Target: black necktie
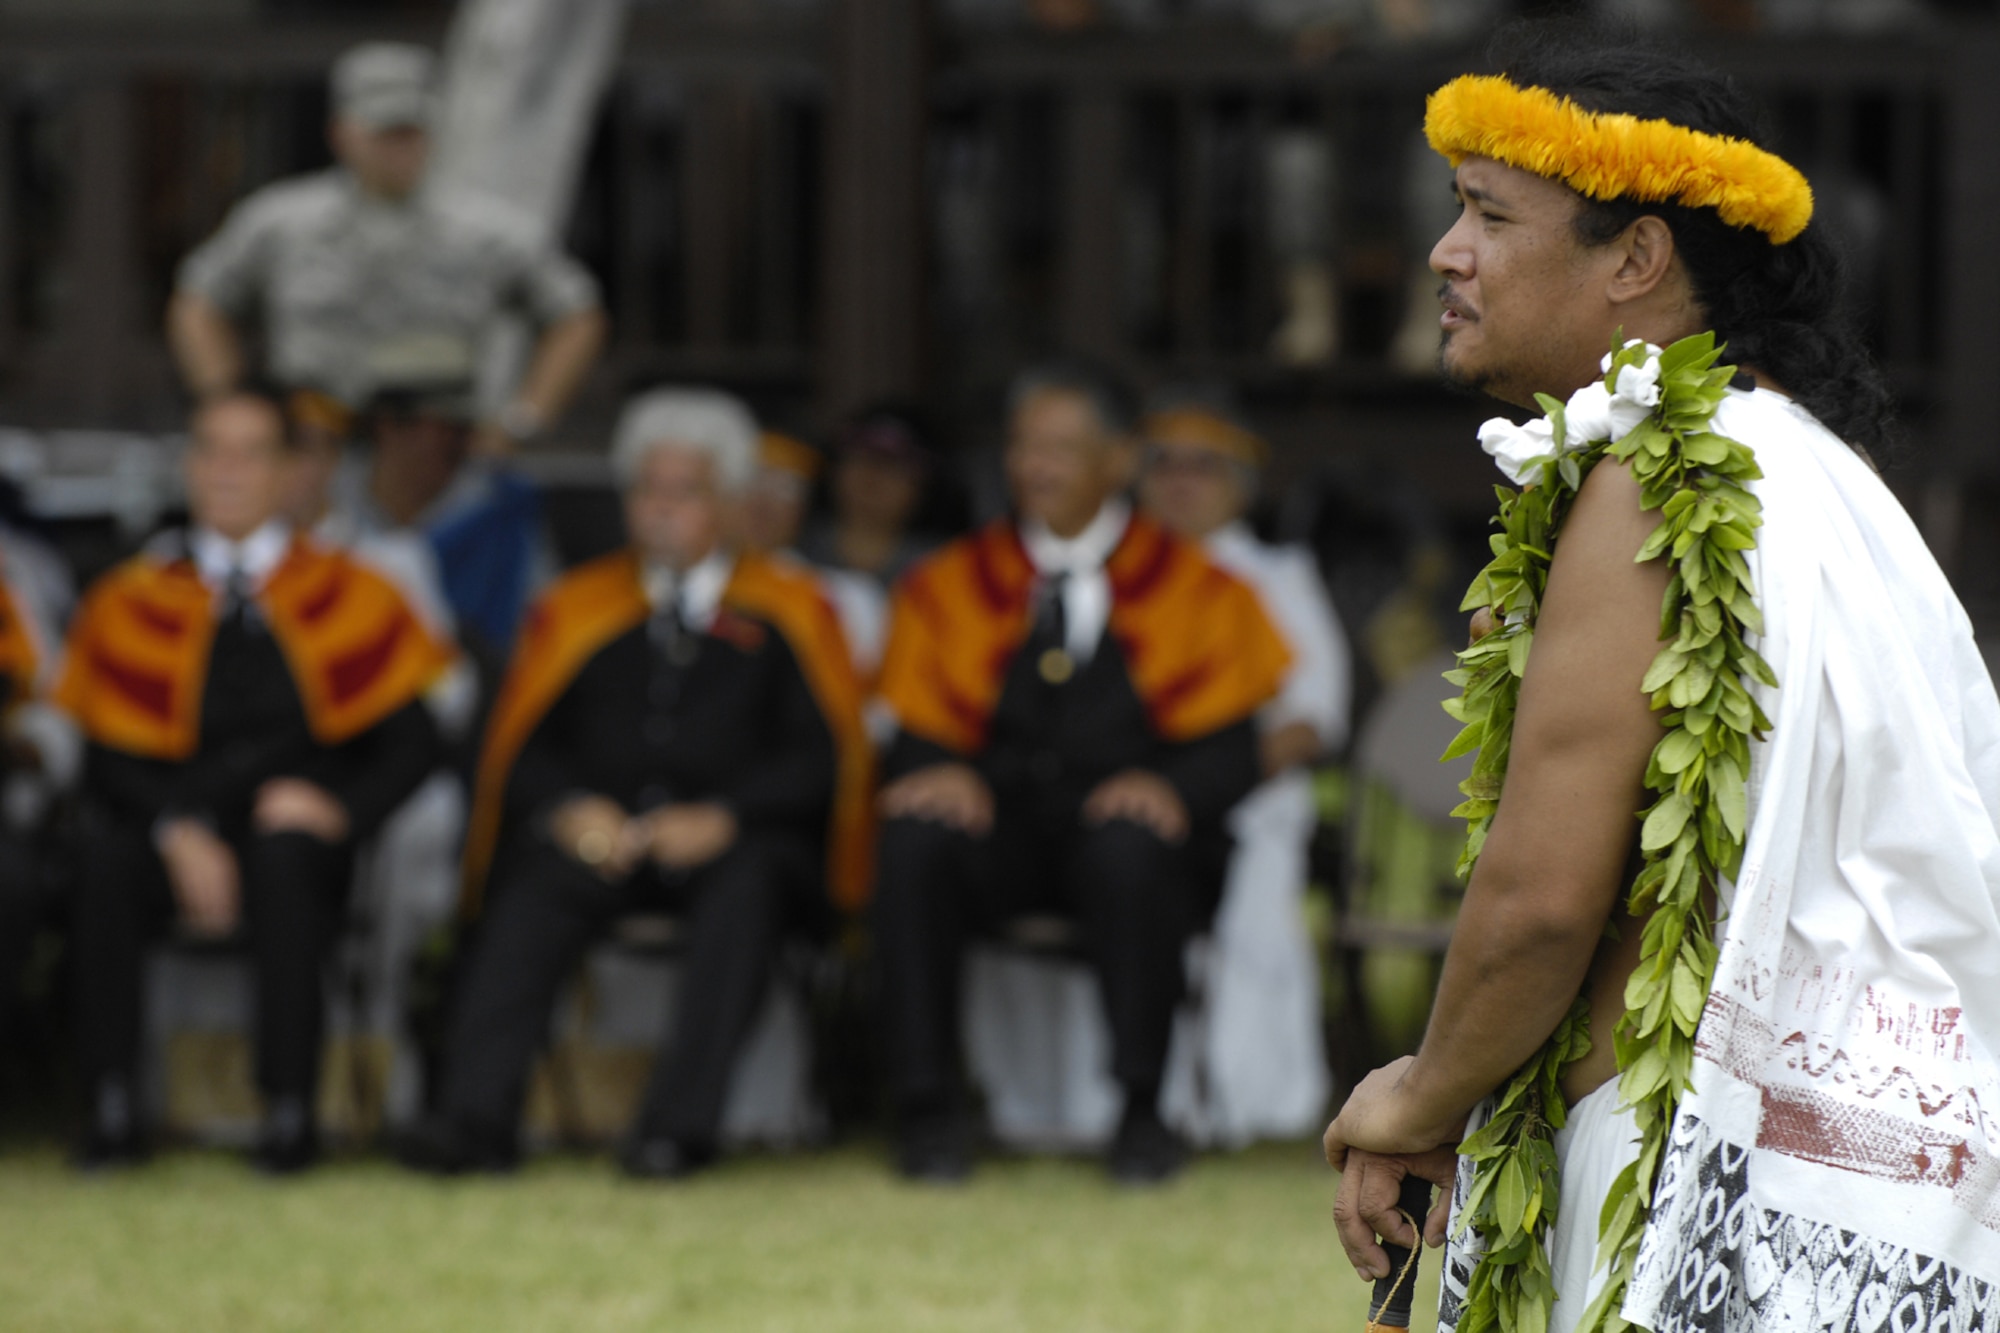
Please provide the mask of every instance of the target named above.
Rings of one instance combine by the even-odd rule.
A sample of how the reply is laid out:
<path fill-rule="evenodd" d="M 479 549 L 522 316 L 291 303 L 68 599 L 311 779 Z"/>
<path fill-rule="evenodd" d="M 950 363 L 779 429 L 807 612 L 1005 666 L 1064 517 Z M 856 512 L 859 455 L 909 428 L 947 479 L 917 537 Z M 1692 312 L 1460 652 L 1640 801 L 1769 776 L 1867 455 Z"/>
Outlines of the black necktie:
<path fill-rule="evenodd" d="M 1045 578 L 1039 591 L 1035 620 L 1031 635 L 1034 647 L 1038 650 L 1053 649 L 1066 649 L 1067 626 L 1065 593 L 1069 575 L 1064 572 Z"/>
<path fill-rule="evenodd" d="M 247 632 L 254 632 L 260 624 L 252 594 L 251 580 L 240 564 L 232 563 L 224 581 L 222 620 L 236 629 Z"/>
<path fill-rule="evenodd" d="M 641 727 L 647 741 L 657 748 L 672 743 L 676 729 L 674 716 L 677 711 L 687 670 L 697 654 L 699 636 L 685 616 L 678 587 L 661 600 L 652 613 L 648 623 L 648 637 L 652 649 L 648 688 L 648 707 Z"/>
<path fill-rule="evenodd" d="M 649 626 L 649 635 L 656 650 L 675 668 L 684 668 L 692 662 L 698 647 L 699 635 L 685 614 L 678 588 L 653 613 Z"/>
<path fill-rule="evenodd" d="M 1064 572 L 1045 578 L 1039 591 L 1034 621 L 1029 634 L 1028 651 L 1042 680 L 1053 686 L 1065 685 L 1074 674 L 1076 664 L 1068 651 L 1065 592 L 1069 576 Z"/>

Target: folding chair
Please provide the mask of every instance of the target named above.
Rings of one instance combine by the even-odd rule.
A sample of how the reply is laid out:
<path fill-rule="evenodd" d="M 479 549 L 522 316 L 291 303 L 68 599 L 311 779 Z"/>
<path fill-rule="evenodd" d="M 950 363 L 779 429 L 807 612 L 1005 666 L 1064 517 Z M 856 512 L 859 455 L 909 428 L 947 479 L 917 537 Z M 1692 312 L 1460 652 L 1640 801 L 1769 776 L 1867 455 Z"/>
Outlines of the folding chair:
<path fill-rule="evenodd" d="M 621 916 L 607 938 L 587 952 L 575 984 L 558 1006 L 546 1056 L 531 1086 L 527 1119 L 530 1136 L 569 1146 L 604 1146 L 625 1134 L 672 1018 L 678 966 L 687 944 L 681 920 L 670 913 L 643 911 Z M 808 1011 L 817 950 L 787 942 L 763 1010 L 738 1055 L 721 1131 L 725 1142 L 794 1146 L 824 1137 L 827 1119 L 813 1079 L 814 1042 Z"/>
<path fill-rule="evenodd" d="M 966 969 L 965 1049 L 976 1079 L 985 1091 L 990 1129 L 1006 1145 L 1032 1151 L 1093 1151 L 1109 1141 L 1122 1108 L 1122 1094 L 1109 1072 L 1109 1039 L 1077 922 L 1063 914 L 1031 913 L 1007 920 L 973 943 Z M 1207 1077 L 1202 1058 L 1208 1007 L 1207 977 L 1208 933 L 1193 936 L 1187 946 L 1187 988 L 1179 1011 L 1166 1076 L 1170 1087 L 1176 1078 L 1190 1079 L 1197 1112 L 1207 1099 Z"/>

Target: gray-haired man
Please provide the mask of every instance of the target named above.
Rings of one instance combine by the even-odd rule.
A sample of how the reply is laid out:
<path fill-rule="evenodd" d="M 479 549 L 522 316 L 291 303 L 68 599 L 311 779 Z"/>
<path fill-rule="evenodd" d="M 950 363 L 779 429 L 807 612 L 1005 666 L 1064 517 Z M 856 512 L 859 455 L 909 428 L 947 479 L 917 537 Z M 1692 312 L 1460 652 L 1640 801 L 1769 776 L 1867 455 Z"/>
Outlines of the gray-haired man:
<path fill-rule="evenodd" d="M 558 991 L 586 947 L 623 912 L 664 907 L 685 919 L 683 1000 L 620 1160 L 630 1175 L 677 1178 L 712 1161 L 734 1056 L 762 1000 L 784 930 L 812 920 L 837 772 L 860 731 L 860 693 L 835 619 L 810 572 L 732 549 L 728 517 L 756 470 L 757 426 L 738 401 L 710 390 L 661 390 L 628 407 L 614 447 L 631 545 L 559 579 L 535 606 L 490 720 L 468 841 L 467 888 L 486 903 L 448 1032 L 440 1119 L 406 1145 L 405 1161 L 437 1173 L 505 1169 L 513 1164 L 525 1080 Z"/>

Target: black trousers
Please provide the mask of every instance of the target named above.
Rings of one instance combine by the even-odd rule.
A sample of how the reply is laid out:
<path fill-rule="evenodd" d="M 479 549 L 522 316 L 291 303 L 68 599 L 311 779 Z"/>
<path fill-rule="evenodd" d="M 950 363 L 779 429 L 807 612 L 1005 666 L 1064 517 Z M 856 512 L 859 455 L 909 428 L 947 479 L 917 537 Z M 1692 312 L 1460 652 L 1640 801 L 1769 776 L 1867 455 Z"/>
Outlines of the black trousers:
<path fill-rule="evenodd" d="M 0 831 L 0 1044 L 8 1038 L 19 990 L 36 932 L 43 918 L 43 898 L 32 847 L 25 840 Z"/>
<path fill-rule="evenodd" d="M 440 1110 L 449 1118 L 486 1135 L 506 1137 L 516 1133 L 528 1074 L 547 1031 L 556 998 L 588 947 L 622 914 L 657 906 L 682 915 L 686 938 L 677 1019 L 654 1066 L 634 1127 L 635 1136 L 714 1144 L 737 1053 L 760 1008 L 787 927 L 806 918 L 818 860 L 809 839 L 761 830 L 744 834 L 717 860 L 684 875 L 663 874 L 647 866 L 622 883 L 611 883 L 543 842 L 520 844 L 521 853 L 498 873 L 486 916 L 473 940 L 448 1029 Z"/>
<path fill-rule="evenodd" d="M 239 861 L 243 917 L 254 981 L 255 1011 L 254 1067 L 259 1090 L 269 1099 L 296 1097 L 315 1104 L 324 1026 L 325 961 L 341 929 L 352 872 L 352 848 L 296 832 L 268 835 L 246 832 L 230 839 Z M 86 828 L 72 922 L 79 1058 L 87 1087 L 94 1090 L 115 1079 L 135 1087 L 139 1065 L 144 960 L 147 946 L 163 933 L 178 911 L 162 864 L 145 826 L 97 817 Z"/>
<path fill-rule="evenodd" d="M 1174 1013 L 1185 986 L 1184 949 L 1194 924 L 1196 883 L 1187 848 L 1171 846 L 1138 824 L 1122 821 L 1039 836 L 1009 826 L 1004 810 L 998 829 L 981 840 L 936 823 L 909 818 L 887 821 L 882 830 L 874 917 L 891 1091 L 904 1114 L 956 1107 L 961 1096 L 960 1005 L 962 958 L 969 937 L 1016 915 L 1054 909 L 1078 919 L 1102 995 L 1112 1037 L 1114 1074 L 1130 1097 L 1155 1097 L 1164 1074 Z"/>

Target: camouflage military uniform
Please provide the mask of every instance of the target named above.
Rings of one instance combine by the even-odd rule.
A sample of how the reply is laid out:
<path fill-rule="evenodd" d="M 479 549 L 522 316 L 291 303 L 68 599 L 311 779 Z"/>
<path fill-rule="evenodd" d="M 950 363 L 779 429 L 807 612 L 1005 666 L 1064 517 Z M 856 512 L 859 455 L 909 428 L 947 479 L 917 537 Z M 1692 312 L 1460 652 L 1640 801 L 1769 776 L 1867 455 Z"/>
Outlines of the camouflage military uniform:
<path fill-rule="evenodd" d="M 318 387 L 356 408 L 364 405 L 373 387 L 369 355 L 386 344 L 426 338 L 478 345 L 505 313 L 520 313 L 544 324 L 598 304 L 597 284 L 576 261 L 553 250 L 532 248 L 481 221 L 419 202 L 394 203 L 368 198 L 344 170 L 336 169 L 267 186 L 237 206 L 218 233 L 187 258 L 179 274 L 180 287 L 208 299 L 236 323 L 261 323 L 266 345 L 265 371 L 282 384 Z"/>

